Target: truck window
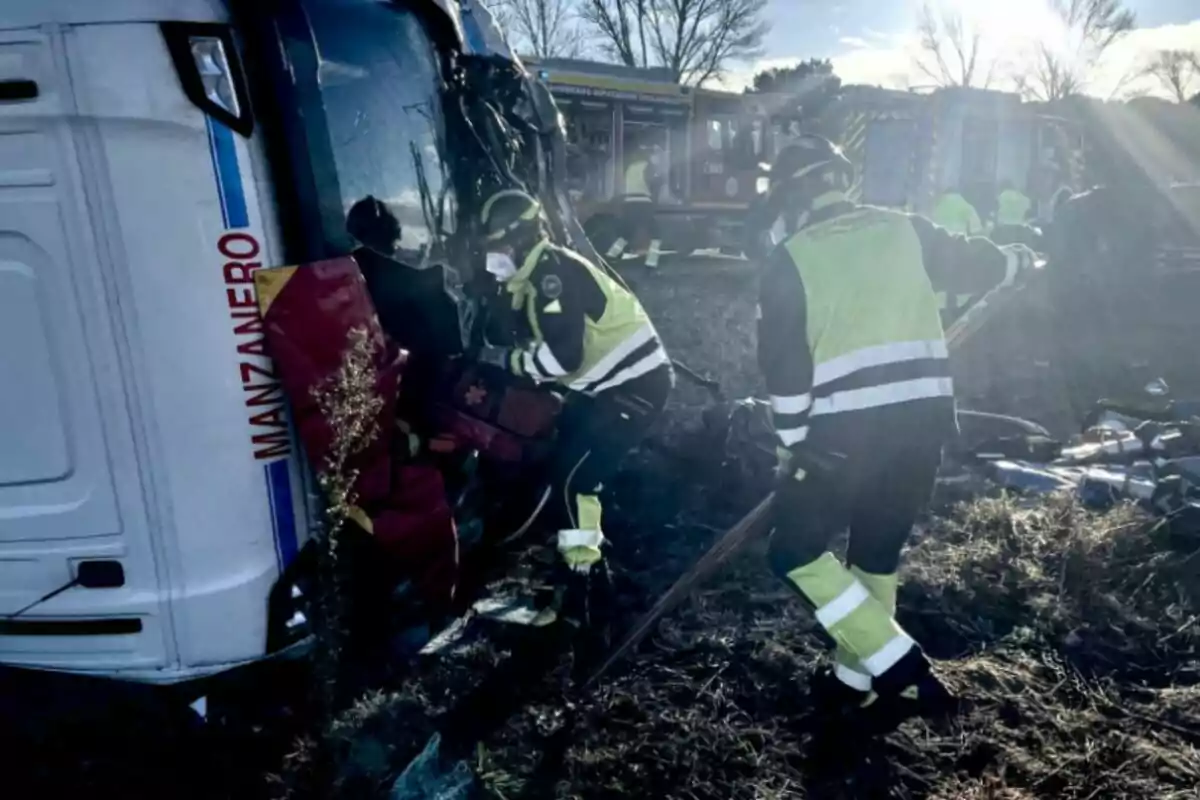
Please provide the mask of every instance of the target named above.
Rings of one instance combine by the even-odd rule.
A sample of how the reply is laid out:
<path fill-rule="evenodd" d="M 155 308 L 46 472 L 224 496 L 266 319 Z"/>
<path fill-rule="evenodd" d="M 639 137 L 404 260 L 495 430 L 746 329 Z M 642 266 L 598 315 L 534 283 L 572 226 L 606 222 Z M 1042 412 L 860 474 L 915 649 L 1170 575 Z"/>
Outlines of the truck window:
<path fill-rule="evenodd" d="M 707 139 L 708 149 L 714 152 L 722 152 L 724 144 L 724 138 L 722 122 L 717 119 L 710 119 L 708 122 Z"/>
<path fill-rule="evenodd" d="M 327 120 L 343 213 L 369 194 L 387 204 L 401 224 L 400 255 L 418 261 L 431 254 L 437 258 L 454 226 L 456 209 L 446 162 L 440 100 L 441 77 L 438 56 L 419 19 L 410 12 L 385 4 L 322 1 L 311 4 L 308 9 L 320 60 L 319 91 Z"/>

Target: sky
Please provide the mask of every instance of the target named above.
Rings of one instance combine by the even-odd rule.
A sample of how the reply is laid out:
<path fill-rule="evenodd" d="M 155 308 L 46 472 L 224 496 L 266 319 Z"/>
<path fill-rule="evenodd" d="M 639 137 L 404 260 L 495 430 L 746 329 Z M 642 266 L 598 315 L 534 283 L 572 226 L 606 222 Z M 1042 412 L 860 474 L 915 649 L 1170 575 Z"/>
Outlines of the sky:
<path fill-rule="evenodd" d="M 914 66 L 915 26 L 921 0 L 769 0 L 768 15 L 771 30 L 766 39 L 764 57 L 749 64 L 735 64 L 723 82 L 727 88 L 741 89 L 757 71 L 767 67 L 788 65 L 809 57 L 832 58 L 837 73 L 845 82 L 874 84 L 900 88 L 931 83 Z M 1100 97 L 1137 89 L 1155 92 L 1152 83 L 1128 83 L 1121 79 L 1160 49 L 1188 49 L 1200 52 L 1200 0 L 1127 0 L 1125 6 L 1137 14 L 1139 28 L 1112 48 L 1098 68 L 1087 91 Z M 934 0 L 957 9 L 981 26 L 1007 61 L 1018 64 L 1029 42 L 1029 33 L 1050 24 L 1045 0 Z M 1000 70 L 1002 85 L 1014 66 Z"/>

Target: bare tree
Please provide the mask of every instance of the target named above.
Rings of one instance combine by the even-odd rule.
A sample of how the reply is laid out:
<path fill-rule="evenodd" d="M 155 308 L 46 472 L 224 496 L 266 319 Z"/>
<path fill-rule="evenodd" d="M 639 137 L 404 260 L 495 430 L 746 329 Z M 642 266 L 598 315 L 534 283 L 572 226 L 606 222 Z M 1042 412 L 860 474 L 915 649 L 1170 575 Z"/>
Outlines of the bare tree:
<path fill-rule="evenodd" d="M 510 45 L 518 52 L 540 58 L 579 57 L 584 50 L 585 40 L 578 11 L 578 0 L 492 0 L 490 7 L 499 25 L 510 40 Z"/>
<path fill-rule="evenodd" d="M 1200 90 L 1200 52 L 1181 50 L 1163 50 L 1158 52 L 1142 72 L 1144 76 L 1154 78 L 1164 90 L 1168 91 L 1176 102 L 1185 103 Z"/>
<path fill-rule="evenodd" d="M 1133 12 L 1122 7 L 1121 0 L 1049 0 L 1050 9 L 1062 24 L 1062 29 L 1051 33 L 1052 37 L 1036 41 L 1024 70 L 1014 77 L 1021 92 L 1031 99 L 1049 102 L 1063 99 L 1084 91 L 1103 56 L 1110 47 L 1135 28 L 1136 18 Z"/>
<path fill-rule="evenodd" d="M 698 86 L 722 76 L 730 62 L 748 60 L 761 54 L 762 39 L 769 27 L 761 18 L 769 0 L 581 0 L 581 15 L 600 40 L 602 50 L 616 62 L 635 67 L 666 67 L 680 83 Z"/>
<path fill-rule="evenodd" d="M 923 6 L 918 23 L 919 53 L 914 59 L 915 66 L 938 86 L 989 87 L 994 79 L 998 61 L 994 56 L 984 53 L 984 36 L 980 26 L 965 20 L 961 10 L 935 7 L 927 1 Z"/>

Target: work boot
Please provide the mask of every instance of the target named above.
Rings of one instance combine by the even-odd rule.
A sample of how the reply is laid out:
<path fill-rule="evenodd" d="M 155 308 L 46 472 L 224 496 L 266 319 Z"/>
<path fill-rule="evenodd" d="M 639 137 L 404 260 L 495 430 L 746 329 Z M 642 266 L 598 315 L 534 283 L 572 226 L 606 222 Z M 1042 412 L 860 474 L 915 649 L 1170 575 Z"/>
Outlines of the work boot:
<path fill-rule="evenodd" d="M 819 670 L 810 678 L 808 686 L 808 701 L 813 713 L 819 717 L 840 716 L 853 713 L 870 704 L 875 695 L 869 690 L 860 690 L 851 687 L 836 677 L 833 667 Z"/>
<path fill-rule="evenodd" d="M 957 715 L 961 709 L 961 702 L 933 673 L 927 673 L 896 695 L 878 695 L 862 707 L 866 727 L 875 735 L 885 734 L 893 731 L 908 719 L 921 718 L 934 722 L 945 722 Z"/>

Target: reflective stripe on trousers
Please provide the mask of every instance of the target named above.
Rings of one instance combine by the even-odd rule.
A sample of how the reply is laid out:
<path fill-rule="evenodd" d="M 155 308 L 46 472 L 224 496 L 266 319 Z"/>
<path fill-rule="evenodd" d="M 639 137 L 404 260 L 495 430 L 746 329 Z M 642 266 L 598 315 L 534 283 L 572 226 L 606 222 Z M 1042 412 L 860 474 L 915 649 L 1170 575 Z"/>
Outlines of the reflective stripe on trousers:
<path fill-rule="evenodd" d="M 814 605 L 816 619 L 843 650 L 858 661 L 864 671 L 873 677 L 879 677 L 915 648 L 915 642 L 898 625 L 884 604 L 874 597 L 862 582 L 831 553 L 826 552 L 814 561 L 787 572 L 787 579 Z"/>
<path fill-rule="evenodd" d="M 896 606 L 898 583 L 896 574 L 880 575 L 865 572 L 856 566 L 850 566 L 849 571 L 864 585 L 874 598 L 880 602 L 888 612 L 894 617 Z M 850 688 L 865 692 L 870 690 L 872 681 L 871 676 L 853 655 L 843 647 L 838 646 L 836 653 L 835 677 Z"/>

